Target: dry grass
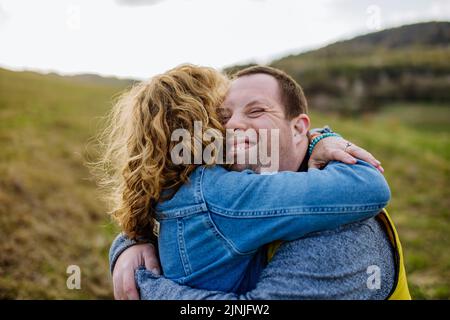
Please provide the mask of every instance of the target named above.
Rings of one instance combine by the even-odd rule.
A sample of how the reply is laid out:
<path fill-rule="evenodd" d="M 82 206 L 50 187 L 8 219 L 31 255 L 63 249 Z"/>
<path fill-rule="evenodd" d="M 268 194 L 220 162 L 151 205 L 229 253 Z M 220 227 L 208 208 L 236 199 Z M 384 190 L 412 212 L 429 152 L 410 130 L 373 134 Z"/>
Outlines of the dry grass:
<path fill-rule="evenodd" d="M 86 155 L 94 151 L 88 142 L 97 130 L 98 117 L 105 114 L 114 94 L 123 89 L 123 84 L 96 84 L 28 73 L 16 73 L 0 69 L 0 298 L 77 299 L 84 298 L 95 299 L 112 298 L 107 256 L 110 243 L 117 231 L 106 216 L 104 204 L 100 200 L 85 164 Z M 450 115 L 448 107 L 415 107 L 396 105 L 379 114 L 356 119 L 342 118 L 313 113 L 314 125 L 330 124 L 335 130 L 374 153 L 383 162 L 393 193 L 393 198 L 389 209 L 398 226 L 404 248 L 412 293 L 417 298 L 450 298 L 449 218 L 450 198 Z M 66 286 L 66 267 L 73 264 L 80 266 L 82 273 L 81 290 L 68 290 Z"/>

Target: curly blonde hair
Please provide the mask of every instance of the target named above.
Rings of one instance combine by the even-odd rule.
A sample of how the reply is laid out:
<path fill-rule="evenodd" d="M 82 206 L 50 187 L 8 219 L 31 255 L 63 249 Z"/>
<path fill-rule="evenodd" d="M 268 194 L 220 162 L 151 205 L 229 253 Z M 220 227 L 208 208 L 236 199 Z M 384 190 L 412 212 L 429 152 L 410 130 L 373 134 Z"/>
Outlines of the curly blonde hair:
<path fill-rule="evenodd" d="M 129 238 L 135 239 L 139 237 L 152 238 L 154 234 L 155 204 L 165 199 L 166 190 L 175 190 L 188 181 L 189 176 L 199 164 L 173 164 L 171 157 L 171 150 L 177 142 L 171 141 L 171 134 L 176 129 L 185 128 L 194 138 L 194 121 L 200 121 L 204 130 L 215 129 L 223 134 L 224 130 L 216 111 L 222 102 L 229 85 L 229 80 L 225 75 L 211 68 L 186 64 L 179 66 L 136 85 L 120 97 L 108 116 L 106 129 L 100 134 L 101 158 L 95 165 L 95 172 L 100 173 L 100 185 L 106 192 L 107 200 L 112 206 L 110 213 Z M 206 145 L 207 141 L 202 141 L 202 148 Z"/>

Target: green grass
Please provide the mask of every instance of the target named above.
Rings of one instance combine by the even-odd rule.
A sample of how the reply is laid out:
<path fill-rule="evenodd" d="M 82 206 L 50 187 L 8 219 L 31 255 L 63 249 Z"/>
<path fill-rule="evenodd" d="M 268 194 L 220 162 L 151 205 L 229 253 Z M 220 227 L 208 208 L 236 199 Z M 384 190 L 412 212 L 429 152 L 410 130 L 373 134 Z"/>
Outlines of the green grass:
<path fill-rule="evenodd" d="M 327 123 L 345 137 L 367 149 L 379 159 L 385 169 L 385 175 L 391 187 L 392 197 L 388 210 L 396 223 L 403 245 L 410 288 L 414 298 L 450 298 L 450 257 L 448 250 L 450 243 L 450 111 L 447 106 L 390 105 L 385 107 L 382 112 L 356 119 L 348 119 L 336 116 L 312 114 L 313 122 L 317 126 Z"/>
<path fill-rule="evenodd" d="M 18 73 L 0 69 L 0 298 L 75 299 L 85 298 L 94 299 L 112 298 L 111 282 L 108 269 L 107 250 L 117 230 L 106 215 L 104 205 L 100 200 L 85 164 L 87 154 L 93 151 L 89 140 L 96 132 L 99 119 L 111 105 L 112 97 L 123 89 L 123 83 L 110 83 L 96 84 L 31 73 Z M 389 210 L 398 227 L 404 248 L 407 269 L 412 293 L 415 298 L 450 298 L 449 216 L 450 200 L 450 123 L 448 106 L 391 105 L 376 114 L 353 119 L 315 113 L 311 114 L 315 127 L 327 124 L 352 141 L 366 148 L 382 161 L 393 195 Z M 72 264 L 80 266 L 82 273 L 81 290 L 68 290 L 66 286 L 66 267 Z"/>

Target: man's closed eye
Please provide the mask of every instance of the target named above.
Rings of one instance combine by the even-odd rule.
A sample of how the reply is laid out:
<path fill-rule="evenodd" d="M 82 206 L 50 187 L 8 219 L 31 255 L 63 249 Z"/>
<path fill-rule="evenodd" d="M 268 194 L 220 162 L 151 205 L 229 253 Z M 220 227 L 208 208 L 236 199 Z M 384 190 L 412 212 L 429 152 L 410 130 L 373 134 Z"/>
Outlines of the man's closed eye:
<path fill-rule="evenodd" d="M 253 109 L 249 111 L 248 114 L 249 117 L 257 117 L 263 114 L 266 111 L 263 109 Z"/>

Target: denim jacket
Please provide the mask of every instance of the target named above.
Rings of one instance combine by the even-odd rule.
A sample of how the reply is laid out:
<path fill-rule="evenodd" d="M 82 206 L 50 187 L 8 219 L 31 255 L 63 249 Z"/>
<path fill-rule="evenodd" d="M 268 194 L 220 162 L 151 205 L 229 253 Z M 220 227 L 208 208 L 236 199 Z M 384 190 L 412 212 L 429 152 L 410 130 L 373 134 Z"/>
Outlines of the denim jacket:
<path fill-rule="evenodd" d="M 306 172 L 281 172 L 273 174 L 257 174 L 249 170 L 240 172 L 228 171 L 220 166 L 208 167 L 200 166 L 190 175 L 190 181 L 181 187 L 171 199 L 156 205 L 157 219 L 160 224 L 158 242 L 160 258 L 163 272 L 166 277 L 179 283 L 202 289 L 242 293 L 254 288 L 259 273 L 264 266 L 264 245 L 276 240 L 293 240 L 314 232 L 333 229 L 343 225 L 373 217 L 386 205 L 390 198 L 390 190 L 383 176 L 374 168 L 365 162 L 358 160 L 357 164 L 349 165 L 338 162 L 331 162 L 324 170 L 310 169 Z M 110 256 L 112 266 L 120 253 L 116 249 L 121 246 L 125 248 L 130 240 L 121 235 L 112 246 Z"/>

